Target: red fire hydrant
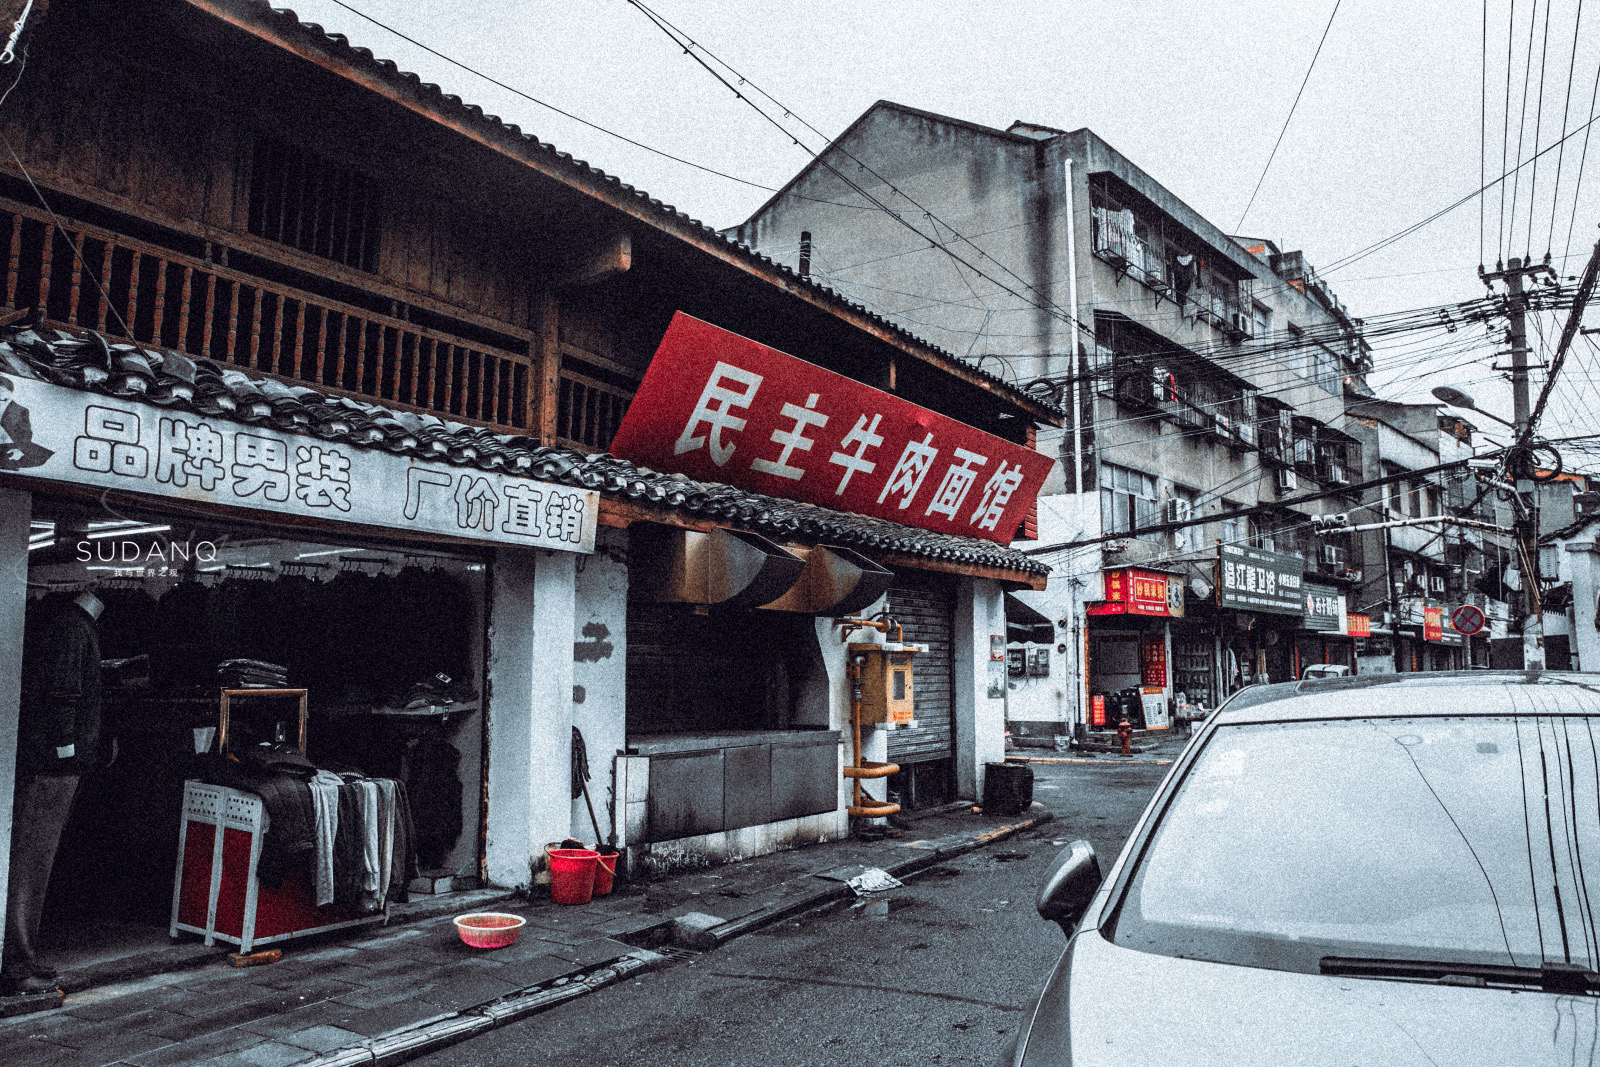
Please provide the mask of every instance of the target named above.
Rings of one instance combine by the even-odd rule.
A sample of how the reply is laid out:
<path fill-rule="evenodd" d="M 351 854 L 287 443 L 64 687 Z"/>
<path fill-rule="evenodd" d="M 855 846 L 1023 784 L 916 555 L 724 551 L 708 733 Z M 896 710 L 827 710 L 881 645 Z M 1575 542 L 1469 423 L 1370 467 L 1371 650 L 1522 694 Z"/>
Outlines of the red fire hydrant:
<path fill-rule="evenodd" d="M 1128 719 L 1124 717 L 1119 723 L 1117 729 L 1117 735 L 1119 739 L 1123 756 L 1131 756 L 1131 740 L 1133 729 Z"/>

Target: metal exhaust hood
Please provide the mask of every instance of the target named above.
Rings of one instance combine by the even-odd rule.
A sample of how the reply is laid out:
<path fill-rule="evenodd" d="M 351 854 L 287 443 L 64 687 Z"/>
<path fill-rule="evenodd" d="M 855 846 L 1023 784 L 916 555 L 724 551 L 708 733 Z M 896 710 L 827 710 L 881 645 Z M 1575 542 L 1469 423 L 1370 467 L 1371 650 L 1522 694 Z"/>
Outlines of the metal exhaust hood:
<path fill-rule="evenodd" d="M 769 601 L 788 590 L 805 568 L 805 561 L 757 534 L 718 528 L 703 532 L 639 523 L 631 530 L 630 577 L 658 601 L 711 606 L 752 607 Z"/>
<path fill-rule="evenodd" d="M 810 549 L 798 548 L 792 551 L 805 558 L 804 568 L 790 588 L 779 597 L 761 605 L 762 609 L 830 616 L 854 614 L 871 605 L 885 592 L 894 579 L 893 573 L 853 550 L 835 546 L 819 546 Z"/>

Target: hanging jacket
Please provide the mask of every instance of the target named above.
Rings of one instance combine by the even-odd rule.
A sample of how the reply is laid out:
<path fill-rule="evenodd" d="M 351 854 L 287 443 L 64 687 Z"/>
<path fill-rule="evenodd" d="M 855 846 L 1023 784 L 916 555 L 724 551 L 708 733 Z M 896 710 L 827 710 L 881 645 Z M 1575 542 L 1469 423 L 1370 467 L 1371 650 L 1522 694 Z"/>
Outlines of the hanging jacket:
<path fill-rule="evenodd" d="M 25 621 L 21 703 L 18 740 L 18 773 L 51 776 L 80 775 L 96 766 L 101 720 L 100 648 L 94 619 L 69 597 L 50 596 L 39 602 Z M 58 750 L 72 746 L 71 757 L 59 757 Z"/>

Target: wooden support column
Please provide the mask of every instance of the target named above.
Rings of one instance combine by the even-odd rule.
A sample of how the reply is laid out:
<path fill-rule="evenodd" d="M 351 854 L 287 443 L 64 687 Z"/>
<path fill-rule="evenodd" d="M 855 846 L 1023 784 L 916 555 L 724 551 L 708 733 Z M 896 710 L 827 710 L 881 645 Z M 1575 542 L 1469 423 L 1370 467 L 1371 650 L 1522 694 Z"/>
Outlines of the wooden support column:
<path fill-rule="evenodd" d="M 542 444 L 553 444 L 556 438 L 559 401 L 561 360 L 559 330 L 559 300 L 554 292 L 545 289 L 534 297 L 538 319 L 534 367 L 536 387 L 533 392 L 535 409 L 531 433 Z"/>

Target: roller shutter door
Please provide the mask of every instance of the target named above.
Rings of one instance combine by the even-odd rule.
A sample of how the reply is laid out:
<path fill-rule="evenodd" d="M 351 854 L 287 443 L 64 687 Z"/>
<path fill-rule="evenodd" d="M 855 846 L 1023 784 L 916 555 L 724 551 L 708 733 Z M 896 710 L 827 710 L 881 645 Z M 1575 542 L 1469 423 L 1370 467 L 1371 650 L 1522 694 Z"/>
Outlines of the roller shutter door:
<path fill-rule="evenodd" d="M 891 730 L 889 737 L 889 760 L 903 764 L 952 758 L 954 741 L 954 582 L 935 576 L 908 575 L 898 578 L 887 594 L 887 611 L 904 627 L 905 641 L 926 647 L 915 659 L 914 712 L 916 726 Z"/>

